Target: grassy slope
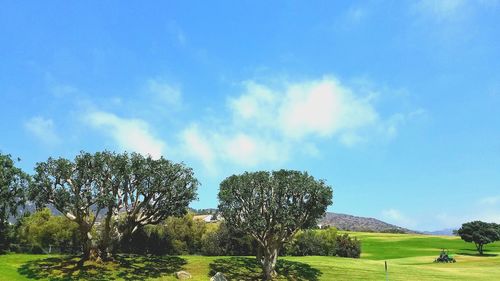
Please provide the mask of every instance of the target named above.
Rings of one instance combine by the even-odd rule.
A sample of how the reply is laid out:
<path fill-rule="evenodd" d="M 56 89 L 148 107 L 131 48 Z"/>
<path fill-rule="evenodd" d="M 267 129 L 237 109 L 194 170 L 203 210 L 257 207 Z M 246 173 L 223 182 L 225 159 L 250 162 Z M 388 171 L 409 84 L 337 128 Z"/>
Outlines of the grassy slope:
<path fill-rule="evenodd" d="M 474 246 L 454 237 L 448 237 L 390 234 L 362 233 L 350 233 L 362 239 L 363 251 L 362 259 L 350 259 L 331 257 L 284 257 L 289 272 L 313 275 L 302 275 L 302 280 L 314 280 L 313 276 L 319 276 L 318 280 L 384 280 L 384 260 L 388 260 L 390 280 L 494 280 L 500 276 L 500 257 L 496 256 L 479 257 L 475 256 Z M 57 268 L 49 275 L 42 275 L 40 268 L 51 268 L 51 263 L 39 263 L 48 256 L 32 255 L 6 255 L 0 257 L 0 280 L 29 280 L 29 277 L 44 280 L 101 280 L 114 278 L 120 280 L 146 279 L 145 276 L 153 276 L 155 280 L 178 280 L 170 275 L 163 272 L 172 272 L 181 268 L 191 273 L 194 281 L 208 280 L 210 270 L 223 271 L 237 280 L 256 280 L 259 270 L 253 259 L 192 256 L 153 261 L 141 259 L 122 259 L 122 264 L 130 263 L 127 268 L 110 265 L 105 267 L 90 265 L 85 273 L 70 270 L 72 263 L 65 268 Z M 436 264 L 431 261 L 438 255 L 441 248 L 447 248 L 454 254 L 458 261 L 454 264 Z M 500 243 L 487 246 L 488 254 L 493 255 L 500 252 Z M 65 275 L 60 275 L 62 269 Z"/>

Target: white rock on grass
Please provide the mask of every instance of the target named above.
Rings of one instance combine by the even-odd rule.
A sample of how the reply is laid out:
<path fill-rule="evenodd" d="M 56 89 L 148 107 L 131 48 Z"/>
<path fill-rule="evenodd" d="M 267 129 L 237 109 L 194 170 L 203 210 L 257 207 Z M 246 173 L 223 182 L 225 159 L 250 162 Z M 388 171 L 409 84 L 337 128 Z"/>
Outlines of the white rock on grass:
<path fill-rule="evenodd" d="M 175 275 L 177 278 L 178 279 L 183 280 L 187 279 L 191 279 L 192 278 L 191 274 L 185 271 L 179 271 L 175 273 Z"/>

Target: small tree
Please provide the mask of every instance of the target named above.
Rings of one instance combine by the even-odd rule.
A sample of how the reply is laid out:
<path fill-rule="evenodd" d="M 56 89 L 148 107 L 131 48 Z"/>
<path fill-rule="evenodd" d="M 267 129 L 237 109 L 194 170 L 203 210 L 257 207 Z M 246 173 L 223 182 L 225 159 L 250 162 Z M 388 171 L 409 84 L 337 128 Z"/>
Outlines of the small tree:
<path fill-rule="evenodd" d="M 322 180 L 316 180 L 305 172 L 285 170 L 271 172 L 264 171 L 251 173 L 247 172 L 241 175 L 234 175 L 227 178 L 220 184 L 219 199 L 219 210 L 229 225 L 239 229 L 255 238 L 261 249 L 262 254 L 258 258 L 261 262 L 265 280 L 271 280 L 276 275 L 275 268 L 278 252 L 283 243 L 288 242 L 298 230 L 314 226 L 317 220 L 323 216 L 327 208 L 332 202 L 332 189 Z"/>
<path fill-rule="evenodd" d="M 497 225 L 480 221 L 474 221 L 472 222 L 464 223 L 457 233 L 464 241 L 468 242 L 472 242 L 475 244 L 476 248 L 480 255 L 483 255 L 483 249 L 484 245 L 500 240 L 500 235 L 499 230 Z"/>
<path fill-rule="evenodd" d="M 7 233 L 9 226 L 8 220 L 10 216 L 17 216 L 18 208 L 24 205 L 25 201 L 25 191 L 29 184 L 30 177 L 19 168 L 15 167 L 14 162 L 9 155 L 4 155 L 0 153 L 0 252 L 7 249 L 9 242 L 7 238 L 8 237 Z"/>

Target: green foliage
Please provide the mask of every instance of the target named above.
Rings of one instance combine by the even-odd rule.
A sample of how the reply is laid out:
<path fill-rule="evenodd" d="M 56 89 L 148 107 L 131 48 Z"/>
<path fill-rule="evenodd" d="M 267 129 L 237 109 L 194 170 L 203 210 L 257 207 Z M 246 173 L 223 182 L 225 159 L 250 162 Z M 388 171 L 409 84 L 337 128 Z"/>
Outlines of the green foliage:
<path fill-rule="evenodd" d="M 172 239 L 174 248 L 173 253 L 178 254 L 189 254 L 200 253 L 202 245 L 202 237 L 206 230 L 206 223 L 198 220 L 194 220 L 192 214 L 188 214 L 182 217 L 169 217 L 165 222 L 164 226 L 165 230 Z"/>
<path fill-rule="evenodd" d="M 427 235 L 347 232 L 351 236 L 362 239 L 363 253 L 360 259 L 317 256 L 280 257 L 280 261 L 297 262 L 308 265 L 321 273 L 317 279 L 321 281 L 340 280 L 385 280 L 383 261 L 388 260 L 390 280 L 420 281 L 441 280 L 467 280 L 482 281 L 497 280 L 500 275 L 500 242 L 489 244 L 484 256 L 475 257 L 476 251 L 474 245 L 452 236 L 431 236 Z M 42 277 L 40 280 L 135 280 L 154 280 L 173 281 L 178 279 L 171 274 L 172 261 L 167 258 L 152 256 L 134 256 L 130 259 L 122 260 L 119 255 L 114 262 L 103 263 L 85 262 L 85 269 L 80 271 L 74 267 L 76 259 L 71 264 L 65 256 L 52 255 L 49 260 L 47 255 L 9 254 L 0 256 L 0 280 L 32 280 L 37 276 Z M 236 276 L 235 280 L 258 280 L 260 276 L 260 264 L 250 257 L 241 261 L 237 258 L 191 255 L 179 257 L 186 261 L 179 270 L 185 270 L 192 274 L 192 281 L 207 281 L 215 271 L 222 271 L 227 277 Z M 453 264 L 436 264 L 432 262 L 440 252 L 442 247 L 448 249 L 458 261 Z M 281 271 L 279 260 L 275 271 L 283 273 L 276 280 L 292 280 L 300 276 L 287 274 L 301 269 L 293 267 L 288 271 Z M 207 224 L 207 229 L 211 228 L 217 224 Z M 224 262 L 218 262 L 223 259 L 229 259 Z"/>
<path fill-rule="evenodd" d="M 495 242 L 500 240 L 500 230 L 497 224 L 478 221 L 474 221 L 472 222 L 464 223 L 461 228 L 457 231 L 458 235 L 465 241 L 474 243 L 480 255 L 483 255 L 483 249 L 484 245 Z"/>
<path fill-rule="evenodd" d="M 234 175 L 227 178 L 220 184 L 219 199 L 219 209 L 223 217 L 227 220 L 228 224 L 250 234 L 263 243 L 265 239 L 266 233 L 278 240 L 285 240 L 289 238 L 300 229 L 315 226 L 317 219 L 321 217 L 332 202 L 332 189 L 322 180 L 318 181 L 304 172 L 281 170 L 270 173 L 265 171 L 251 173 L 247 172 L 238 176 Z"/>
<path fill-rule="evenodd" d="M 190 254 L 200 254 L 202 246 L 202 237 L 206 230 L 206 224 L 201 221 L 193 220 L 193 214 L 188 214 L 182 217 L 170 217 L 162 223 L 157 225 L 148 225 L 131 234 L 130 239 L 123 239 L 120 246 L 122 251 L 134 253 L 162 255 L 169 254 L 169 255 Z"/>
<path fill-rule="evenodd" d="M 226 223 L 221 223 L 218 228 L 206 232 L 202 238 L 202 246 L 201 250 L 202 254 L 210 256 L 233 256 L 256 255 L 256 242 L 254 238 L 242 232 L 230 227 L 228 227 Z"/>
<path fill-rule="evenodd" d="M 91 253 L 91 249 L 95 247 L 95 240 L 92 234 L 92 230 L 94 226 L 99 213 L 105 208 L 105 189 L 103 185 L 109 183 L 106 181 L 108 174 L 106 169 L 102 168 L 106 166 L 109 159 L 110 152 L 99 153 L 93 154 L 82 152 L 72 161 L 64 158 L 55 159 L 51 158 L 44 162 L 37 163 L 35 169 L 36 173 L 34 177 L 34 182 L 31 186 L 30 191 L 30 199 L 34 201 L 39 207 L 50 204 L 70 220 L 78 224 L 78 227 L 84 255 L 82 260 L 90 258 Z"/>
<path fill-rule="evenodd" d="M 294 238 L 291 242 L 286 248 L 286 254 L 294 256 L 305 256 L 316 255 L 321 256 L 325 255 L 324 242 L 322 238 L 316 230 L 306 230 L 296 234 Z"/>
<path fill-rule="evenodd" d="M 50 246 L 54 247 L 63 252 L 72 252 L 78 245 L 78 225 L 73 222 L 68 222 L 67 219 L 61 216 L 53 216 L 49 209 L 45 208 L 32 214 L 33 215 L 23 217 L 19 222 L 17 228 L 17 235 L 21 244 L 29 244 L 36 247 L 50 248 Z"/>
<path fill-rule="evenodd" d="M 199 184 L 191 168 L 187 167 L 181 163 L 173 163 L 163 157 L 155 160 L 150 157 L 145 157 L 136 153 L 129 154 L 122 154 L 120 168 L 116 175 L 121 179 L 121 191 L 117 199 L 119 203 L 118 209 L 122 211 L 125 215 L 125 219 L 122 232 L 133 232 L 144 225 L 153 224 L 158 224 L 170 216 L 181 216 L 186 214 L 186 210 L 190 202 L 196 198 L 196 191 Z"/>
<path fill-rule="evenodd" d="M 324 255 L 329 256 L 335 256 L 336 254 L 336 247 L 337 241 L 336 243 L 337 235 L 337 229 L 333 227 L 332 227 L 327 228 L 322 230 L 319 230 L 319 234 L 322 239 L 323 243 L 324 251 Z"/>
<path fill-rule="evenodd" d="M 17 216 L 18 208 L 25 205 L 25 191 L 28 185 L 29 185 L 30 177 L 19 168 L 16 167 L 10 155 L 5 155 L 0 153 L 0 253 L 4 251 L 8 248 L 10 242 L 9 235 L 10 228 L 8 220 L 10 216 Z"/>
<path fill-rule="evenodd" d="M 274 269 L 278 252 L 282 244 L 290 240 L 298 230 L 314 226 L 319 218 L 323 216 L 327 208 L 332 202 L 332 189 L 324 181 L 316 179 L 304 172 L 285 170 L 269 172 L 264 171 L 251 173 L 247 172 L 241 175 L 234 175 L 227 178 L 220 184 L 218 209 L 229 225 L 251 236 L 259 243 L 259 247 L 262 251 L 262 262 L 265 279 L 270 280 L 275 273 Z"/>
<path fill-rule="evenodd" d="M 211 231 L 205 233 L 202 238 L 202 246 L 201 251 L 203 255 L 212 256 L 221 256 L 225 255 L 225 249 L 223 246 L 225 241 L 224 236 L 221 232 L 217 231 Z"/>
<path fill-rule="evenodd" d="M 169 216 L 179 216 L 185 214 L 189 202 L 196 198 L 196 191 L 198 183 L 191 169 L 182 164 L 173 163 L 163 158 L 155 159 L 135 153 L 130 154 L 126 153 L 118 154 L 106 151 L 93 154 L 82 152 L 72 161 L 62 158 L 56 159 L 50 158 L 45 162 L 37 163 L 34 183 L 30 189 L 30 198 L 36 202 L 38 206 L 50 204 L 72 221 L 78 224 L 84 252 L 84 259 L 90 258 L 91 252 L 98 253 L 106 258 L 113 241 L 121 237 L 130 238 L 135 231 L 147 225 L 160 223 Z M 104 215 L 103 225 L 100 229 L 99 237 L 100 241 L 96 240 L 92 232 L 97 219 L 100 215 Z M 120 224 L 114 224 L 119 214 L 123 215 L 123 219 Z M 99 252 L 97 248 L 97 242 L 99 242 Z"/>
<path fill-rule="evenodd" d="M 291 242 L 286 245 L 284 253 L 287 255 L 298 256 L 318 255 L 319 256 L 336 256 L 336 246 L 337 232 L 336 228 L 330 227 L 332 228 L 322 229 L 306 230 L 298 232 L 292 240 Z"/>
<path fill-rule="evenodd" d="M 361 241 L 359 241 L 356 237 L 352 238 L 348 234 L 344 234 L 336 237 L 336 252 L 337 256 L 342 257 L 355 258 L 359 258 L 361 254 Z"/>

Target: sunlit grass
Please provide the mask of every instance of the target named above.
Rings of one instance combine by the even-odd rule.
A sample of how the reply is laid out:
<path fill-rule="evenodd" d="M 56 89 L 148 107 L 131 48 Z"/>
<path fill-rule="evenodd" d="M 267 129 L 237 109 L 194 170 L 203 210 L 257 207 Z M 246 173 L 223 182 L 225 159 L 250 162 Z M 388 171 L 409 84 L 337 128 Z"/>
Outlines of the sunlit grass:
<path fill-rule="evenodd" d="M 473 245 L 462 241 L 456 237 L 366 233 L 349 233 L 362 241 L 363 254 L 361 259 L 352 259 L 333 257 L 280 257 L 282 261 L 278 271 L 283 275 L 277 280 L 385 280 L 384 261 L 389 262 L 389 280 L 496 280 L 500 274 L 500 243 L 486 246 L 488 256 L 478 257 Z M 0 280 L 46 280 L 59 281 L 82 280 L 176 280 L 174 272 L 180 270 L 188 271 L 193 276 L 192 281 L 209 280 L 209 277 L 217 271 L 221 271 L 235 280 L 257 280 L 260 273 L 260 268 L 253 257 L 210 257 L 198 256 L 158 257 L 122 256 L 114 262 L 105 264 L 85 263 L 85 271 L 75 268 L 75 259 L 57 256 L 18 254 L 0 255 Z M 449 264 L 437 264 L 433 262 L 443 247 L 447 249 L 457 258 L 457 263 Z M 282 274 L 294 275 L 288 278 Z"/>

